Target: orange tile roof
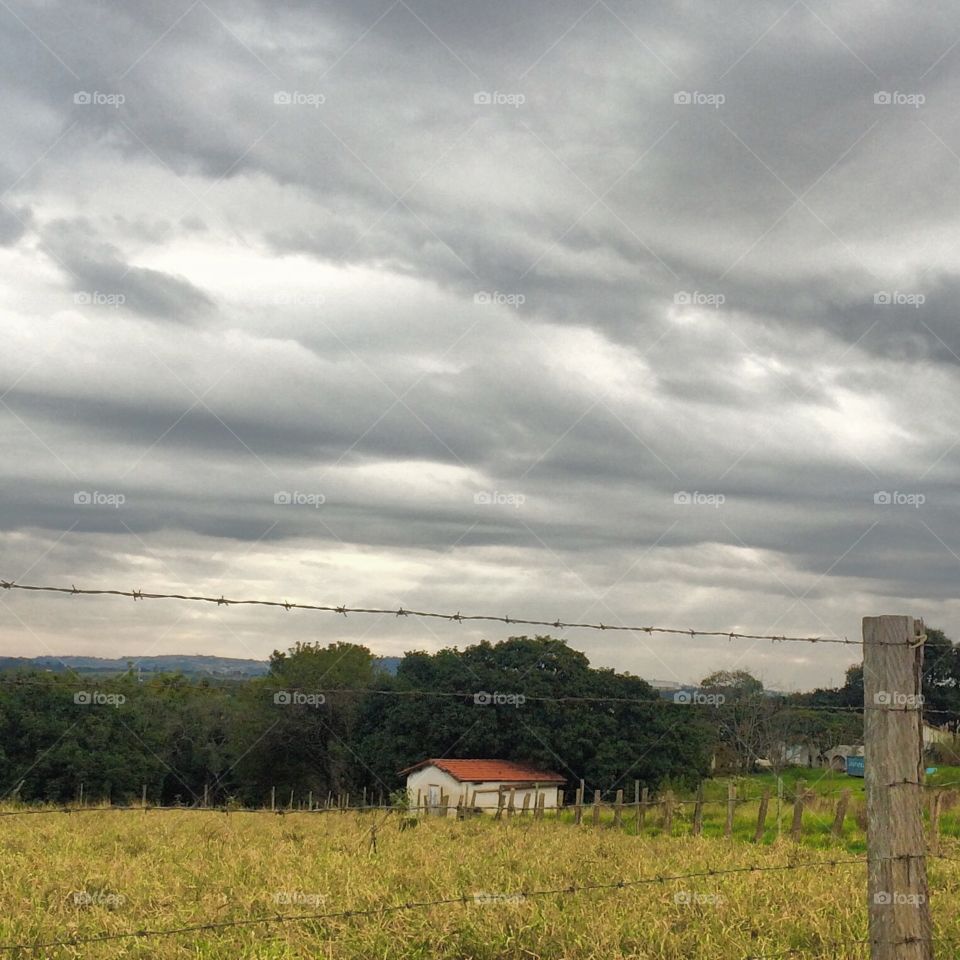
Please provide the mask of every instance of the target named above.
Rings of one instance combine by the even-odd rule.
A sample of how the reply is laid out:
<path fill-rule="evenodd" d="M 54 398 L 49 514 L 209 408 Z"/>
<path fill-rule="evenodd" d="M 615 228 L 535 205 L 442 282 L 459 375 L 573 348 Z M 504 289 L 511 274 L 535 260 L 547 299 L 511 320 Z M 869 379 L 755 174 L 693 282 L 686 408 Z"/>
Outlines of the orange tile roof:
<path fill-rule="evenodd" d="M 541 770 L 528 765 L 508 761 L 492 759 L 427 759 L 400 771 L 401 776 L 430 765 L 436 766 L 460 782 L 475 781 L 525 782 L 527 781 L 564 783 L 566 778 L 555 773 Z"/>

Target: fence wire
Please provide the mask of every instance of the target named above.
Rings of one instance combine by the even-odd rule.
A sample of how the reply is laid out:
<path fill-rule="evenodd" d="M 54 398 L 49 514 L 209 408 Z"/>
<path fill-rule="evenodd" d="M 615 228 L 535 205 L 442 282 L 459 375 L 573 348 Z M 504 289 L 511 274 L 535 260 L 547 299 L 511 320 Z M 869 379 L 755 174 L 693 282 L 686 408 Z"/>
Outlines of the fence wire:
<path fill-rule="evenodd" d="M 281 600 L 240 599 L 193 594 L 148 592 L 140 589 L 98 589 L 44 585 L 22 584 L 9 580 L 0 579 L 0 589 L 88 596 L 116 596 L 136 600 L 170 599 L 228 606 L 252 605 L 279 608 L 286 610 L 308 610 L 343 615 L 360 614 L 390 615 L 398 617 L 432 618 L 461 623 L 468 622 L 496 622 L 509 625 L 542 626 L 557 629 L 572 628 L 652 634 L 666 634 L 692 637 L 710 637 L 731 640 L 761 640 L 781 642 L 828 643 L 861 646 L 863 642 L 841 637 L 815 636 L 802 637 L 771 634 L 755 634 L 724 630 L 703 630 L 643 625 L 623 625 L 566 621 L 559 619 L 531 619 L 482 614 L 443 613 L 391 607 L 353 607 L 335 604 L 314 604 Z"/>
<path fill-rule="evenodd" d="M 120 932 L 109 932 L 44 941 L 26 941 L 0 944 L 0 951 L 7 952 L 78 946 L 121 940 L 158 938 L 237 928 L 274 924 L 304 923 L 374 917 L 404 911 L 456 904 L 466 905 L 489 902 L 490 894 L 464 893 L 454 896 L 390 904 L 381 904 L 373 907 L 306 914 L 280 914 L 258 917 L 206 922 L 174 927 L 151 929 L 145 928 Z M 572 883 L 557 887 L 497 894 L 493 896 L 527 901 L 554 896 L 569 896 L 598 891 L 610 891 L 683 880 L 711 878 L 740 874 L 770 873 L 868 863 L 865 857 L 838 859 L 826 859 L 782 865 L 762 865 L 697 871 L 685 874 L 661 875 L 630 880 L 623 879 L 602 883 Z"/>

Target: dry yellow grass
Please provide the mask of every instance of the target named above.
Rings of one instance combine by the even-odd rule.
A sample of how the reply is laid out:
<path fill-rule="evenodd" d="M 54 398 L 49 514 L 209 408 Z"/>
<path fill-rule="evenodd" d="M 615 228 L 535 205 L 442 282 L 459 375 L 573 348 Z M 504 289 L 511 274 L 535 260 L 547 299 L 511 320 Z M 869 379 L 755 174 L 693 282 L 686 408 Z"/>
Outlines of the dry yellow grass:
<path fill-rule="evenodd" d="M 864 946 L 825 947 L 837 940 L 858 940 L 866 937 L 865 868 L 862 864 L 666 881 L 622 889 L 513 901 L 509 895 L 528 890 L 716 870 L 852 857 L 849 852 L 799 848 L 788 841 L 765 847 L 718 839 L 640 838 L 609 829 L 525 820 L 497 824 L 485 818 L 465 822 L 429 820 L 401 833 L 396 815 L 314 814 L 105 811 L 0 819 L 0 943 L 27 942 L 272 916 L 357 910 L 463 894 L 479 894 L 478 901 L 359 917 L 242 927 L 149 939 L 130 939 L 20 953 L 47 958 L 139 958 L 213 960 L 318 958 L 397 958 L 503 960 L 507 958 L 714 960 L 801 949 L 797 956 L 865 957 Z M 960 864 L 936 860 L 930 866 L 936 936 L 960 939 L 960 921 L 954 908 L 960 888 Z M 377 821 L 377 852 L 370 852 L 369 827 Z"/>

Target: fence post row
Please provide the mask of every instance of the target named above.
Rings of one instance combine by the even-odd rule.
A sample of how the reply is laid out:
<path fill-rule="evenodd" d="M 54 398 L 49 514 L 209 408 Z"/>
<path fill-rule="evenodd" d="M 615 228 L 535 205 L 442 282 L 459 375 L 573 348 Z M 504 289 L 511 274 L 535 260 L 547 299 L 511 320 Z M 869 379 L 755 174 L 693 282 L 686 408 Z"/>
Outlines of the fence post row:
<path fill-rule="evenodd" d="M 922 810 L 923 776 L 921 690 L 923 642 L 917 639 L 914 618 L 907 616 L 884 616 L 863 618 L 865 787 L 867 808 L 868 907 L 871 960 L 929 960 L 933 958 Z"/>

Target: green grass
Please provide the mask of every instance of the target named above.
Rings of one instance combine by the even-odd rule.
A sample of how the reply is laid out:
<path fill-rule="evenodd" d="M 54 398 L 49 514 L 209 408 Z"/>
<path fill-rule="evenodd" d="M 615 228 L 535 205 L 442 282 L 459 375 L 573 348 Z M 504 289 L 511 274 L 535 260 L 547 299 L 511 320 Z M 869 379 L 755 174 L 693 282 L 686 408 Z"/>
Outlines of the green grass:
<path fill-rule="evenodd" d="M 762 793 L 768 788 L 771 794 L 761 843 L 768 845 L 790 837 L 795 797 L 801 780 L 815 797 L 804 804 L 800 845 L 814 849 L 841 849 L 851 853 L 862 853 L 866 851 L 865 814 L 865 784 L 863 779 L 825 769 L 789 768 L 781 773 L 782 797 L 777 797 L 777 775 L 769 771 L 748 776 L 713 778 L 703 783 L 704 806 L 701 837 L 717 839 L 725 836 L 727 785 L 732 782 L 738 788 L 733 827 L 733 840 L 753 844 Z M 626 798 L 621 828 L 626 834 L 663 837 L 663 807 L 655 803 L 647 807 L 642 830 L 638 831 L 636 808 Z M 674 794 L 679 803 L 674 808 L 671 837 L 691 837 L 694 826 L 693 792 L 676 790 Z M 938 767 L 937 773 L 926 779 L 931 797 L 934 788 L 941 786 L 960 797 L 960 767 Z M 941 816 L 940 835 L 949 838 L 960 838 L 960 806 L 947 802 Z M 850 799 L 841 835 L 835 839 L 832 832 L 838 801 L 844 790 L 850 790 Z M 614 813 L 610 804 L 601 808 L 600 824 L 602 828 L 614 829 Z M 569 807 L 560 812 L 560 822 L 574 824 L 574 810 Z M 584 805 L 583 820 L 588 827 L 594 822 L 592 804 Z M 929 816 L 929 806 L 925 805 L 925 817 Z M 548 820 L 556 815 L 547 813 Z"/>

